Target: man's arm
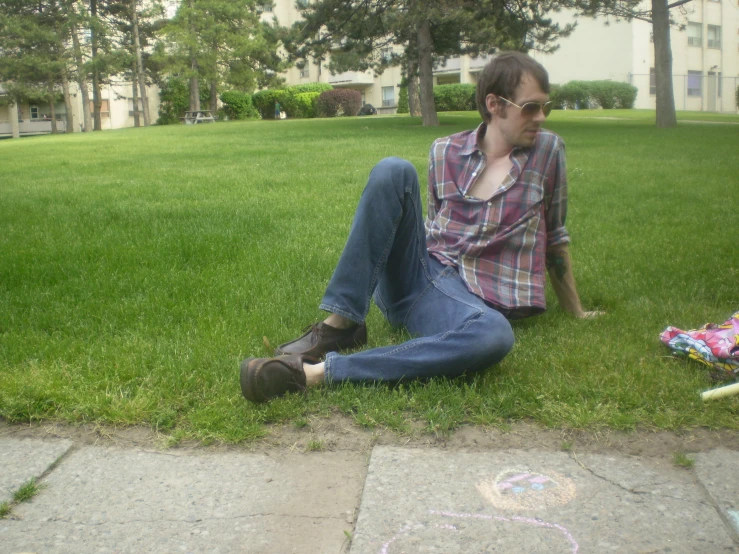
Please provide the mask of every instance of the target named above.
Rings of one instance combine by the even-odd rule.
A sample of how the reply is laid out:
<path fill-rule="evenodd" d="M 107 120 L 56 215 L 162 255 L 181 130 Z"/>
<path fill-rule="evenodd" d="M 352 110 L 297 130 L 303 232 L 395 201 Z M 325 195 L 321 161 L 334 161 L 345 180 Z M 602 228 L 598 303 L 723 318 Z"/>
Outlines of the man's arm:
<path fill-rule="evenodd" d="M 579 318 L 590 317 L 589 313 L 583 311 L 576 288 L 569 252 L 568 243 L 562 243 L 548 248 L 546 254 L 546 265 L 551 284 L 555 292 L 561 307 Z"/>
<path fill-rule="evenodd" d="M 428 183 L 427 202 L 427 226 L 433 221 L 440 206 L 440 203 L 436 196 L 437 170 L 437 162 L 436 158 L 437 142 L 435 141 L 432 145 L 430 150 L 429 157 Z"/>
<path fill-rule="evenodd" d="M 586 318 L 598 315 L 602 312 L 584 312 L 577 291 L 568 247 L 569 235 L 565 227 L 565 223 L 567 212 L 567 188 L 566 165 L 564 145 L 561 145 L 556 154 L 554 166 L 549 173 L 549 181 L 547 187 L 551 192 L 546 212 L 546 222 L 548 232 L 546 254 L 546 265 L 550 281 L 562 308 L 579 318 Z"/>

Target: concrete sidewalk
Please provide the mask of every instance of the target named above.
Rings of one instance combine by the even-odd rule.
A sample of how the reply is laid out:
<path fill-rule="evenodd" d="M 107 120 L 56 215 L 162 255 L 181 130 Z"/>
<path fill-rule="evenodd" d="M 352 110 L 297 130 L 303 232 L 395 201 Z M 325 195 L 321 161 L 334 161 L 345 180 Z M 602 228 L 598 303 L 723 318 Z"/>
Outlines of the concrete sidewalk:
<path fill-rule="evenodd" d="M 14 505 L 9 517 L 0 521 L 0 553 L 141 553 L 208 552 L 367 554 L 414 553 L 574 553 L 739 552 L 739 457 L 735 451 L 719 449 L 696 455 L 694 469 L 686 470 L 669 463 L 632 457 L 545 451 L 502 450 L 476 451 L 375 446 L 370 457 L 358 451 L 295 453 L 282 449 L 267 453 L 164 450 L 75 445 L 72 441 L 0 438 L 0 502 L 8 501 L 19 487 L 33 477 L 44 487 L 32 501 Z"/>

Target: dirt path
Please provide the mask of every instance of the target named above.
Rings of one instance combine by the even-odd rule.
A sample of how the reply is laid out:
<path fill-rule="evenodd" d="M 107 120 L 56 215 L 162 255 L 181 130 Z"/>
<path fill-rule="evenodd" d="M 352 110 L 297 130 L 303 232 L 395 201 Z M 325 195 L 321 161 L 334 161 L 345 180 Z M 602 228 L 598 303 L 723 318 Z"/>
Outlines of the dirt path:
<path fill-rule="evenodd" d="M 173 447 L 179 449 L 205 449 L 215 451 L 237 451 L 260 452 L 279 450 L 294 452 L 303 452 L 311 450 L 369 452 L 376 444 L 428 448 L 455 449 L 471 451 L 496 450 L 574 450 L 582 452 L 671 459 L 675 452 L 688 453 L 702 452 L 720 447 L 739 451 L 739 431 L 724 430 L 692 429 L 679 432 L 644 430 L 629 432 L 607 430 L 589 431 L 554 430 L 523 422 L 513 424 L 506 429 L 464 426 L 447 436 L 437 436 L 421 432 L 406 436 L 382 429 L 368 430 L 357 427 L 349 417 L 334 415 L 328 418 L 312 418 L 307 426 L 300 428 L 290 425 L 271 426 L 269 436 L 250 444 L 232 445 L 217 444 L 204 446 L 195 442 L 185 442 Z M 145 427 L 111 427 L 91 424 L 71 425 L 62 423 L 10 424 L 0 421 L 0 437 L 29 438 L 62 438 L 71 440 L 80 445 L 93 445 L 158 450 L 167 448 L 167 437 L 156 433 Z"/>

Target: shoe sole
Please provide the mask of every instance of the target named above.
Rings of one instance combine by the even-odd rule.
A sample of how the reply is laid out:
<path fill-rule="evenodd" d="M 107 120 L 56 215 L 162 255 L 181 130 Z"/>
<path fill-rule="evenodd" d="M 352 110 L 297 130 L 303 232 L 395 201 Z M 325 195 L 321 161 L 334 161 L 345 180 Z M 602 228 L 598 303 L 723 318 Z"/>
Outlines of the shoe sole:
<path fill-rule="evenodd" d="M 249 401 L 256 403 L 262 403 L 267 400 L 263 397 L 259 398 L 254 394 L 256 389 L 255 384 L 256 368 L 250 371 L 249 364 L 258 358 L 252 357 L 246 359 L 241 363 L 240 374 L 240 383 L 242 394 Z"/>

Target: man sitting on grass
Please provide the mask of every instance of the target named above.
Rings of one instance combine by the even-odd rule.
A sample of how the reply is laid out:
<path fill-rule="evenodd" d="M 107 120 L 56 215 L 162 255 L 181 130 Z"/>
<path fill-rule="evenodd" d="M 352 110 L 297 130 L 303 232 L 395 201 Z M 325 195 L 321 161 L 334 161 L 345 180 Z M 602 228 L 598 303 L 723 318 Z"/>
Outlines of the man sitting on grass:
<path fill-rule="evenodd" d="M 508 320 L 537 314 L 545 311 L 544 272 L 545 264 L 561 307 L 581 318 L 592 314 L 582 310 L 575 286 L 568 250 L 569 235 L 565 227 L 567 199 L 564 143 L 559 136 L 540 128 L 550 111 L 548 74 L 540 64 L 525 54 L 513 52 L 499 54 L 481 72 L 475 96 L 483 121 L 477 129 L 439 139 L 431 146 L 428 185 L 428 212 L 424 226 L 417 173 L 411 163 L 397 158 L 385 159 L 375 166 L 363 191 L 346 244 L 319 308 L 331 313 L 302 336 L 277 348 L 275 358 L 248 358 L 241 363 L 241 389 L 248 401 L 260 402 L 324 382 L 397 380 L 442 376 L 451 377 L 482 370 L 500 362 L 512 348 L 515 339 Z M 372 298 L 391 324 L 405 327 L 414 338 L 404 343 L 342 355 L 338 351 L 367 344 L 365 320 Z"/>

